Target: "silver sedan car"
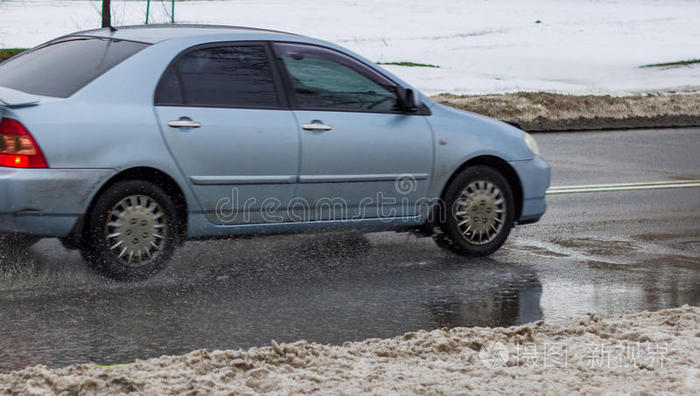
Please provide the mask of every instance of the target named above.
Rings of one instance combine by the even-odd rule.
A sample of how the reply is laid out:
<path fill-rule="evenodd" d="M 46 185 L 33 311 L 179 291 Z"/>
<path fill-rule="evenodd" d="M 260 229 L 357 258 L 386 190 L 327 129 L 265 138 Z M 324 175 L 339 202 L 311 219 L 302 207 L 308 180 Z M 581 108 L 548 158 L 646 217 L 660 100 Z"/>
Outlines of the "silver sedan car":
<path fill-rule="evenodd" d="M 545 193 L 550 181 L 549 167 L 540 157 L 534 138 L 516 127 L 486 117 L 441 106 L 390 73 L 358 55 L 327 42 L 288 33 L 240 27 L 169 25 L 112 28 L 79 32 L 52 40 L 0 64 L 0 241 L 6 248 L 25 249 L 41 237 L 59 238 L 68 249 L 80 249 L 89 265 L 101 274 L 121 281 L 149 278 L 167 264 L 177 246 L 187 239 L 348 229 L 413 231 L 434 238 L 438 245 L 464 256 L 490 255 L 504 243 L 513 225 L 535 222 L 545 213 Z"/>

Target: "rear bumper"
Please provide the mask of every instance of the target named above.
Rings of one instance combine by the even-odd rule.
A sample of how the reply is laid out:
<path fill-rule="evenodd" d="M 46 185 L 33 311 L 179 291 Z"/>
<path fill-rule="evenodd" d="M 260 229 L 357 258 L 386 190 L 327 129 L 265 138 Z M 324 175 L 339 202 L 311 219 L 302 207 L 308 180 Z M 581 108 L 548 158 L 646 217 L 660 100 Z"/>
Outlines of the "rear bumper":
<path fill-rule="evenodd" d="M 16 232 L 51 237 L 64 237 L 68 235 L 80 216 L 84 214 L 90 202 L 101 186 L 117 172 L 109 169 L 17 169 L 0 167 L 0 232 Z"/>
<path fill-rule="evenodd" d="M 546 191 L 549 187 L 550 183 L 550 166 L 542 159 L 536 156 L 534 159 L 525 161 L 515 161 L 508 163 L 514 168 L 520 179 L 522 186 L 523 200 L 523 204 L 520 218 L 516 221 L 520 224 L 527 224 L 537 222 L 545 212 L 547 207 L 545 197 Z"/>
<path fill-rule="evenodd" d="M 60 238 L 68 236 L 70 232 L 76 223 L 79 217 L 78 215 L 62 215 L 58 216 L 52 215 L 43 215 L 39 214 L 35 215 L 18 216 L 11 214 L 0 214 L 0 232 L 4 232 L 28 234 L 46 237 L 58 237 Z"/>

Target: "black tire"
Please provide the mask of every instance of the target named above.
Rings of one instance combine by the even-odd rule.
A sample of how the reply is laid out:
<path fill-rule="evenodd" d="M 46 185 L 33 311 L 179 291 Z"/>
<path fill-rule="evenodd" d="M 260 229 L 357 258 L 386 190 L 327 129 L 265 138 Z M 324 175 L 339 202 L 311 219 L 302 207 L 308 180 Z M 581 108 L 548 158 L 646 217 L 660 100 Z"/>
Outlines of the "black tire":
<path fill-rule="evenodd" d="M 41 238 L 33 235 L 9 233 L 0 234 L 0 253 L 11 255 L 15 255 L 23 253 L 40 240 Z"/>
<path fill-rule="evenodd" d="M 456 176 L 445 192 L 444 201 L 444 206 L 445 213 L 443 222 L 439 225 L 442 232 L 433 236 L 435 243 L 440 247 L 451 251 L 460 255 L 473 257 L 490 255 L 499 249 L 506 240 L 513 226 L 516 208 L 511 188 L 507 180 L 495 169 L 485 166 L 474 166 L 466 169 Z M 497 197 L 502 197 L 502 203 L 496 204 L 501 199 L 493 199 L 495 207 L 487 212 L 489 204 L 482 208 L 477 208 L 478 202 L 468 207 L 480 211 L 473 216 L 469 215 L 458 219 L 457 213 L 463 213 L 464 207 L 460 206 L 462 201 L 458 202 L 468 186 L 473 186 L 475 182 L 483 182 L 484 191 L 494 194 L 497 188 L 500 193 Z M 459 225 L 467 218 L 483 220 L 483 227 L 493 225 L 494 230 L 492 235 L 478 236 L 473 232 L 465 231 L 472 223 Z M 482 227 L 482 222 L 477 221 L 475 226 Z M 492 185 L 493 189 L 487 189 L 488 183 Z M 495 211 L 503 211 L 496 215 Z"/>
<path fill-rule="evenodd" d="M 86 220 L 84 237 L 84 246 L 81 251 L 83 257 L 95 271 L 106 277 L 119 281 L 136 281 L 148 279 L 156 274 L 165 267 L 172 256 L 175 248 L 182 236 L 182 222 L 178 215 L 175 204 L 161 188 L 151 182 L 140 180 L 129 180 L 115 183 L 99 196 Z M 132 255 L 122 252 L 122 246 L 131 253 L 138 249 L 138 260 Z M 123 224 L 118 223 L 118 219 L 129 219 Z M 120 241 L 119 237 L 127 240 L 121 240 L 121 246 L 113 247 Z M 112 237 L 117 232 L 125 236 Z M 116 213 L 121 213 L 122 217 L 117 217 Z M 155 220 L 149 218 L 158 216 Z M 155 239 L 155 235 L 162 236 Z M 119 228 L 112 227 L 117 224 Z"/>

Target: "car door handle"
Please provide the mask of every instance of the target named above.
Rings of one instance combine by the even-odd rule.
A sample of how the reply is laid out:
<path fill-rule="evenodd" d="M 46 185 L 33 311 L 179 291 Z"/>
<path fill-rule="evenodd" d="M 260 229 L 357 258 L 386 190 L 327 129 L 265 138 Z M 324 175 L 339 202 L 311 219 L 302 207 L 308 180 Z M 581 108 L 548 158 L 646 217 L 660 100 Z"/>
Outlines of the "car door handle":
<path fill-rule="evenodd" d="M 202 125 L 198 122 L 190 120 L 174 120 L 168 122 L 168 126 L 172 127 L 173 128 L 198 128 Z"/>
<path fill-rule="evenodd" d="M 329 131 L 333 128 L 329 125 L 328 125 L 320 123 L 307 123 L 302 125 L 303 130 L 314 131 Z"/>

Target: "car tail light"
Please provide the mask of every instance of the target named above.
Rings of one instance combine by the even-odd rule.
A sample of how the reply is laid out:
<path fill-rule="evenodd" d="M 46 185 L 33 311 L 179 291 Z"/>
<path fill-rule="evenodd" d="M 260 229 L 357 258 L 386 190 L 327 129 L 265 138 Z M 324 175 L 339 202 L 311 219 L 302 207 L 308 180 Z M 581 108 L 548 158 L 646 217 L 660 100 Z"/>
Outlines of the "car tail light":
<path fill-rule="evenodd" d="M 7 118 L 3 118 L 0 122 L 0 166 L 18 168 L 48 168 L 45 158 L 38 145 L 27 129 L 19 122 L 13 119 Z"/>

